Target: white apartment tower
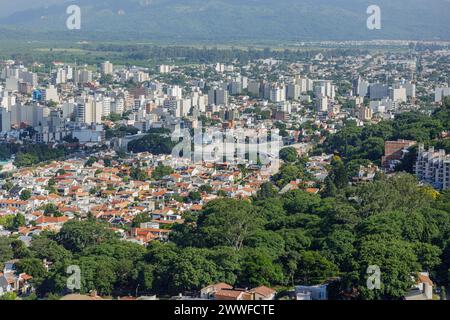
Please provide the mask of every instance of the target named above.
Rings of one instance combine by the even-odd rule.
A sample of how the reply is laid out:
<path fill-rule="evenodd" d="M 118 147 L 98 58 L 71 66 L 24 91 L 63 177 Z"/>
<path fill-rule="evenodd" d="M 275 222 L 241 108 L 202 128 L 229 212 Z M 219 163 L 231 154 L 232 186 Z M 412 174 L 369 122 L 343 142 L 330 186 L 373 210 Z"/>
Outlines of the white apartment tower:
<path fill-rule="evenodd" d="M 442 190 L 450 188 L 450 155 L 446 155 L 445 150 L 434 151 L 436 150 L 432 147 L 431 147 L 426 151 L 423 144 L 419 144 L 418 154 L 415 167 L 415 173 L 417 177 L 420 181 L 429 183 L 435 187 Z"/>
<path fill-rule="evenodd" d="M 109 61 L 105 61 L 105 62 L 101 64 L 101 73 L 105 75 L 112 75 L 113 73 L 113 64 L 110 62 Z"/>

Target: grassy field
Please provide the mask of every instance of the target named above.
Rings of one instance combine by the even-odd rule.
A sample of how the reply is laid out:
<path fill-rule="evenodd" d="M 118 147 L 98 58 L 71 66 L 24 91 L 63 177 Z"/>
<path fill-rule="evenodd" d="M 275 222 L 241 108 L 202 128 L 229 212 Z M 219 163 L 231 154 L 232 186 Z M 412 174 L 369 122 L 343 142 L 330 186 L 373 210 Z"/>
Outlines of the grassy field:
<path fill-rule="evenodd" d="M 75 63 L 98 64 L 103 61 L 108 60 L 119 65 L 132 65 L 152 67 L 159 63 L 171 62 L 184 63 L 190 62 L 177 57 L 173 57 L 168 60 L 160 59 L 145 53 L 146 48 L 155 47 L 171 48 L 180 47 L 192 48 L 200 50 L 204 48 L 211 50 L 239 50 L 246 51 L 250 48 L 253 50 L 262 50 L 269 49 L 274 52 L 281 52 L 287 49 L 300 52 L 315 51 L 323 51 L 337 49 L 345 50 L 350 49 L 364 50 L 372 53 L 389 51 L 392 52 L 400 52 L 407 51 L 408 47 L 396 46 L 375 46 L 371 45 L 361 46 L 344 45 L 340 44 L 321 44 L 315 43 L 311 44 L 287 43 L 283 44 L 248 43 L 226 43 L 220 44 L 206 43 L 158 43 L 147 41 L 132 42 L 120 41 L 113 42 L 85 41 L 72 42 L 68 41 L 29 41 L 8 40 L 0 42 L 0 60 L 13 59 L 27 63 L 31 63 L 37 61 L 48 64 L 54 61 L 61 61 L 67 63 Z M 110 46 L 112 50 L 104 49 L 106 48 L 98 49 L 99 46 Z"/>

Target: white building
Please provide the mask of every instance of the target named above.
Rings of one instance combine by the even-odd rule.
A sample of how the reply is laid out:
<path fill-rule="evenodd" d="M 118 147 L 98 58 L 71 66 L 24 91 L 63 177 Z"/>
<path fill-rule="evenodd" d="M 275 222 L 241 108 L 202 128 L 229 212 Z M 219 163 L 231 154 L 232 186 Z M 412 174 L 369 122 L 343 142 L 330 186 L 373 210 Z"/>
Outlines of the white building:
<path fill-rule="evenodd" d="M 405 87 L 399 87 L 397 88 L 392 88 L 390 91 L 390 99 L 395 102 L 406 102 L 407 100 L 407 92 Z"/>
<path fill-rule="evenodd" d="M 328 300 L 327 287 L 326 283 L 325 285 L 307 286 L 295 286 L 295 293 L 298 301 L 299 300 Z"/>
<path fill-rule="evenodd" d="M 105 61 L 105 62 L 101 64 L 101 73 L 105 75 L 112 75 L 114 70 L 113 69 L 113 64 L 111 62 L 107 61 Z"/>
<path fill-rule="evenodd" d="M 444 98 L 445 97 L 450 96 L 450 87 L 439 87 L 435 89 L 435 102 L 441 102 Z"/>
<path fill-rule="evenodd" d="M 287 98 L 290 99 L 295 100 L 299 100 L 302 92 L 301 90 L 301 86 L 297 84 L 289 84 L 287 87 Z"/>
<path fill-rule="evenodd" d="M 450 155 L 446 155 L 445 150 L 440 150 L 436 152 L 433 147 L 430 147 L 428 151 L 425 150 L 423 144 L 419 144 L 418 154 L 415 166 L 415 173 L 417 177 L 420 181 L 429 183 L 435 187 L 439 189 L 446 189 L 450 188 Z"/>
<path fill-rule="evenodd" d="M 49 87 L 43 90 L 42 91 L 42 97 L 44 101 L 48 102 L 50 101 L 59 102 L 59 98 L 57 88 L 56 88 L 52 85 L 49 86 Z"/>
<path fill-rule="evenodd" d="M 326 96 L 319 96 L 316 101 L 317 111 L 320 112 L 327 112 L 328 110 L 329 98 Z"/>
<path fill-rule="evenodd" d="M 286 99 L 286 90 L 285 86 L 281 85 L 275 85 L 277 86 L 272 86 L 270 90 L 270 101 L 277 103 L 280 102 L 284 102 Z"/>

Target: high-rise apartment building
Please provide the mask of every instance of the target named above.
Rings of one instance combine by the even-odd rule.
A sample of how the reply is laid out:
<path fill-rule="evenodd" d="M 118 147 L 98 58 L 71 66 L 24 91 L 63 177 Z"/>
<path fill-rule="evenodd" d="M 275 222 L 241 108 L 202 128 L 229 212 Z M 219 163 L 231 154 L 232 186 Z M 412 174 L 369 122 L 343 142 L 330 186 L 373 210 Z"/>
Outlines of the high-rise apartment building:
<path fill-rule="evenodd" d="M 109 61 L 105 61 L 105 62 L 101 64 L 101 73 L 105 75 L 112 75 L 113 73 L 113 64 L 110 62 Z"/>
<path fill-rule="evenodd" d="M 450 155 L 446 155 L 445 150 L 434 151 L 436 150 L 432 147 L 425 151 L 424 145 L 420 144 L 419 146 L 417 158 L 415 166 L 415 173 L 417 177 L 420 181 L 428 183 L 441 190 L 450 188 Z"/>

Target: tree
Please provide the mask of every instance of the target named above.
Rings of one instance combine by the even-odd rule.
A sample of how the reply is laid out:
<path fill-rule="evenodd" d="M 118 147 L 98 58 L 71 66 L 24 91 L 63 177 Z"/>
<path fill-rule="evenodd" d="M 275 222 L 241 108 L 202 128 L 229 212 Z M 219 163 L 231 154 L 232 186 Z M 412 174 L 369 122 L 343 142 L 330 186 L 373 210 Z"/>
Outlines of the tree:
<path fill-rule="evenodd" d="M 119 122 L 121 119 L 122 118 L 120 114 L 112 112 L 111 112 L 109 116 L 106 118 L 110 121 L 115 122 Z"/>
<path fill-rule="evenodd" d="M 375 181 L 369 184 L 364 184 L 354 190 L 354 194 L 358 199 L 358 210 L 361 216 L 366 216 L 371 215 L 385 211 L 397 211 L 401 210 L 407 212 L 420 210 L 422 208 L 427 208 L 434 200 L 422 191 L 418 184 L 417 180 L 414 176 L 407 174 L 398 174 L 388 179 Z"/>
<path fill-rule="evenodd" d="M 283 238 L 281 235 L 274 231 L 267 230 L 257 229 L 248 236 L 244 243 L 245 247 L 258 248 L 264 250 L 275 259 L 279 257 L 284 251 L 285 247 L 285 243 Z"/>
<path fill-rule="evenodd" d="M 327 236 L 322 245 L 322 250 L 323 254 L 326 258 L 337 266 L 339 266 L 340 270 L 348 272 L 352 271 L 353 256 L 356 252 L 355 247 L 356 238 L 354 232 L 349 230 L 335 229 Z"/>
<path fill-rule="evenodd" d="M 94 256 L 83 256 L 71 263 L 79 266 L 82 274 L 81 281 L 81 293 L 88 293 L 93 290 L 94 290 L 103 295 L 110 295 L 114 289 L 114 285 L 117 280 L 117 276 L 115 272 L 115 264 L 113 259 L 101 256 L 100 257 Z"/>
<path fill-rule="evenodd" d="M 60 232 L 57 236 L 57 241 L 67 249 L 73 252 L 78 252 L 91 245 L 97 245 L 109 240 L 115 239 L 116 237 L 115 233 L 104 224 L 93 221 L 68 221 L 63 226 Z"/>
<path fill-rule="evenodd" d="M 7 301 L 17 300 L 17 294 L 14 292 L 7 292 L 0 296 L 0 300 Z"/>
<path fill-rule="evenodd" d="M 43 206 L 44 214 L 46 216 L 61 217 L 62 215 L 60 211 L 59 211 L 57 206 L 56 205 L 52 203 L 49 203 Z"/>
<path fill-rule="evenodd" d="M 128 151 L 136 153 L 145 152 L 149 152 L 156 155 L 161 154 L 171 154 L 175 144 L 171 139 L 171 138 L 161 134 L 150 133 L 144 137 L 130 142 L 128 145 Z"/>
<path fill-rule="evenodd" d="M 56 173 L 56 176 L 61 176 L 67 174 L 67 171 L 63 169 L 59 169 Z"/>
<path fill-rule="evenodd" d="M 7 191 L 10 191 L 14 186 L 11 181 L 6 181 L 3 186 L 3 189 Z"/>
<path fill-rule="evenodd" d="M 20 195 L 20 199 L 24 201 L 26 201 L 30 199 L 31 195 L 31 191 L 27 189 L 26 189 L 22 191 Z"/>
<path fill-rule="evenodd" d="M 152 221 L 151 215 L 147 213 L 138 213 L 134 218 L 132 223 L 132 227 L 140 227 L 141 223 L 144 223 Z"/>
<path fill-rule="evenodd" d="M 325 179 L 324 184 L 325 182 L 325 186 L 322 192 L 321 193 L 323 197 L 334 197 L 338 194 L 338 190 L 336 186 L 333 181 L 333 179 L 329 176 L 328 175 Z"/>
<path fill-rule="evenodd" d="M 86 162 L 84 166 L 87 167 L 92 167 L 93 164 L 98 161 L 98 158 L 91 156 Z"/>
<path fill-rule="evenodd" d="M 369 137 L 367 140 L 362 143 L 362 146 L 363 150 L 367 150 L 360 156 L 364 159 L 367 159 L 377 163 L 380 163 L 381 158 L 384 154 L 384 152 L 385 142 L 383 138 L 377 137 Z"/>
<path fill-rule="evenodd" d="M 348 186 L 349 179 L 347 173 L 345 166 L 343 162 L 340 157 L 336 156 L 334 156 L 331 163 L 332 169 L 330 174 L 332 181 L 334 184 L 338 189 L 342 189 Z"/>
<path fill-rule="evenodd" d="M 13 250 L 14 257 L 15 259 L 19 259 L 30 258 L 30 251 L 23 241 L 17 239 L 12 241 L 11 246 Z"/>
<path fill-rule="evenodd" d="M 103 160 L 105 168 L 106 167 L 110 167 L 112 166 L 112 162 L 111 158 L 104 158 Z"/>
<path fill-rule="evenodd" d="M 413 244 L 413 247 L 419 262 L 421 266 L 422 270 L 428 270 L 426 271 L 434 270 L 436 266 L 440 265 L 441 261 L 440 257 L 443 251 L 438 247 L 434 245 L 426 243 L 422 243 L 418 242 Z"/>
<path fill-rule="evenodd" d="M 357 285 L 362 299 L 398 299 L 405 295 L 406 291 L 410 289 L 414 282 L 412 277 L 421 270 L 412 243 L 381 234 L 368 236 L 362 239 L 357 250 L 356 260 L 360 267 L 359 279 Z M 379 266 L 381 273 L 381 288 L 378 290 L 369 290 L 366 284 L 368 275 L 367 268 L 374 265 Z"/>
<path fill-rule="evenodd" d="M 12 229 L 17 230 L 21 227 L 25 226 L 26 224 L 25 216 L 20 213 L 17 213 L 13 219 L 12 224 Z"/>
<path fill-rule="evenodd" d="M 211 245 L 223 245 L 230 246 L 239 251 L 242 247 L 244 242 L 251 232 L 260 227 L 262 223 L 261 216 L 257 213 L 249 202 L 230 199 L 221 199 L 209 202 L 199 218 L 198 227 L 200 234 L 204 236 L 205 242 Z"/>
<path fill-rule="evenodd" d="M 47 272 L 45 268 L 44 267 L 42 260 L 35 258 L 27 258 L 19 260 L 16 264 L 15 264 L 19 273 L 25 273 L 32 276 L 35 282 L 37 278 L 42 280 L 45 276 Z"/>
<path fill-rule="evenodd" d="M 3 270 L 3 264 L 7 261 L 13 259 L 14 255 L 11 244 L 12 240 L 6 237 L 0 237 L 0 270 Z"/>
<path fill-rule="evenodd" d="M 305 230 L 299 229 L 280 229 L 275 232 L 282 237 L 284 244 L 284 251 L 294 251 L 298 252 L 302 250 L 308 249 L 312 243 L 311 238 L 307 235 Z"/>
<path fill-rule="evenodd" d="M 160 180 L 164 177 L 169 175 L 173 173 L 175 171 L 169 166 L 165 166 L 161 164 L 159 164 L 154 170 L 152 173 L 152 178 L 156 180 Z"/>
<path fill-rule="evenodd" d="M 319 195 L 313 194 L 300 190 L 295 190 L 289 192 L 284 195 L 283 199 L 284 203 L 284 207 L 287 213 L 289 214 L 310 213 L 314 213 L 320 207 L 321 203 L 321 199 Z"/>
<path fill-rule="evenodd" d="M 38 163 L 40 161 L 39 160 L 38 156 L 34 154 L 28 153 L 19 152 L 16 156 L 14 163 L 17 167 L 26 167 L 31 166 Z"/>
<path fill-rule="evenodd" d="M 223 190 L 219 190 L 218 189 L 217 194 L 218 197 L 222 197 L 222 198 L 227 196 L 227 193 Z"/>
<path fill-rule="evenodd" d="M 309 177 L 306 173 L 304 168 L 300 165 L 288 164 L 284 164 L 286 165 L 282 165 L 280 171 L 272 177 L 273 180 L 278 187 L 282 188 L 291 182 L 296 180 L 299 179 L 303 179 Z"/>
<path fill-rule="evenodd" d="M 149 179 L 147 172 L 139 168 L 131 168 L 130 173 L 130 178 L 134 180 L 143 181 L 145 181 Z"/>
<path fill-rule="evenodd" d="M 56 194 L 58 193 L 55 187 L 56 183 L 55 179 L 54 178 L 50 178 L 52 179 L 49 179 L 46 189 L 48 190 L 50 194 Z"/>
<path fill-rule="evenodd" d="M 264 250 L 248 248 L 244 252 L 242 271 L 242 275 L 238 282 L 242 285 L 254 287 L 264 285 L 269 286 L 272 284 L 278 284 L 283 282 L 283 273 L 281 265 L 277 263 L 273 260 L 273 257 Z"/>
<path fill-rule="evenodd" d="M 269 198 L 272 198 L 278 195 L 278 191 L 275 187 L 271 182 L 266 182 L 264 183 L 263 183 L 257 193 L 257 199 L 261 200 Z"/>
<path fill-rule="evenodd" d="M 14 218 L 15 216 L 11 214 L 12 215 L 7 215 L 0 217 L 0 226 L 2 226 L 6 229 L 8 230 L 12 230 L 13 228 L 13 224 Z"/>
<path fill-rule="evenodd" d="M 147 292 L 151 292 L 154 288 L 154 277 L 155 269 L 153 265 L 151 265 L 144 263 L 142 263 L 138 265 L 139 274 L 138 272 L 138 282 L 141 289 Z"/>
<path fill-rule="evenodd" d="M 298 155 L 296 149 L 292 147 L 288 147 L 280 150 L 280 157 L 283 161 L 291 163 L 297 161 L 298 157 Z"/>
<path fill-rule="evenodd" d="M 99 257 L 106 260 L 112 259 L 113 263 L 113 271 L 115 275 L 114 289 L 117 290 L 132 289 L 138 284 L 139 271 L 137 268 L 139 262 L 141 262 L 146 252 L 145 248 L 140 245 L 122 241 L 118 241 L 110 241 L 104 242 L 98 245 L 90 246 L 83 250 L 82 255 L 86 257 Z"/>
<path fill-rule="evenodd" d="M 404 239 L 412 242 L 415 241 L 426 241 L 425 227 L 427 223 L 423 216 L 420 212 L 415 211 L 407 213 L 399 211 L 391 211 L 387 212 L 384 212 L 370 216 L 361 223 L 359 227 L 359 231 L 362 236 L 366 235 L 379 234 L 388 235 L 400 239 Z"/>
<path fill-rule="evenodd" d="M 213 189 L 212 186 L 204 184 L 199 187 L 199 191 L 203 193 L 208 193 L 208 194 L 212 193 Z"/>
<path fill-rule="evenodd" d="M 171 292 L 182 292 L 188 290 L 199 290 L 207 285 L 221 281 L 221 275 L 219 272 L 216 264 L 206 256 L 207 252 L 203 249 L 189 248 L 185 248 L 173 263 L 173 269 L 171 288 L 172 286 Z"/>
<path fill-rule="evenodd" d="M 286 212 L 284 209 L 284 204 L 281 198 L 268 198 L 263 200 L 258 200 L 255 204 L 255 208 L 265 220 L 270 221 L 285 217 L 286 216 Z"/>
<path fill-rule="evenodd" d="M 60 245 L 55 241 L 46 236 L 39 236 L 33 239 L 30 249 L 33 255 L 37 258 L 41 259 L 41 260 L 45 259 L 48 261 L 55 263 L 62 263 L 71 259 L 72 253 L 64 248 L 62 245 Z"/>
<path fill-rule="evenodd" d="M 194 191 L 190 191 L 186 200 L 189 202 L 197 202 L 202 200 L 201 194 L 198 192 Z"/>
<path fill-rule="evenodd" d="M 331 277 L 339 275 L 339 270 L 337 266 L 328 260 L 320 253 L 316 251 L 301 251 L 298 257 L 296 271 L 294 276 L 296 280 L 306 285 L 310 285 L 319 284 Z"/>

